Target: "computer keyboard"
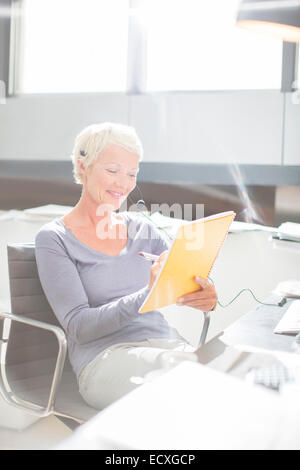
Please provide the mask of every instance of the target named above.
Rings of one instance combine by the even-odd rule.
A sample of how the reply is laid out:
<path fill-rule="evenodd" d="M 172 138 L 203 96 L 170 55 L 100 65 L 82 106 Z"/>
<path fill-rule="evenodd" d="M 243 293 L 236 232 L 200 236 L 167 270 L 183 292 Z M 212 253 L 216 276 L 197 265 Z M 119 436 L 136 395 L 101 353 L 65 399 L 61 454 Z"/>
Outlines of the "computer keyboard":
<path fill-rule="evenodd" d="M 274 364 L 262 367 L 255 367 L 251 368 L 246 376 L 246 380 L 252 383 L 257 385 L 261 385 L 274 390 L 279 391 L 281 386 L 287 383 L 290 383 L 295 381 L 294 375 L 291 372 L 287 367 L 280 363 L 276 362 Z"/>
<path fill-rule="evenodd" d="M 288 308 L 281 319 L 276 326 L 273 331 L 274 333 L 281 334 L 296 334 L 300 332 L 300 300 L 294 300 Z"/>

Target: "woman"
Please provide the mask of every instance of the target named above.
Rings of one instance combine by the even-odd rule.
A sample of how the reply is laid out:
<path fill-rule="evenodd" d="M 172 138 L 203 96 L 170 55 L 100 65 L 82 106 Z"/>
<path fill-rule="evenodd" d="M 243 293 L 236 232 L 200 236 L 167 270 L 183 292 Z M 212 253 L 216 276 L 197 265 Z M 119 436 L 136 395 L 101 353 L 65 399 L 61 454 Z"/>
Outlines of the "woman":
<path fill-rule="evenodd" d="M 35 239 L 37 266 L 43 289 L 54 312 L 66 333 L 70 361 L 78 379 L 80 393 L 89 405 L 101 409 L 137 386 L 136 376 L 142 378 L 148 373 L 162 368 L 167 351 L 180 351 L 183 359 L 196 360 L 193 347 L 186 342 L 175 329 L 170 327 L 159 310 L 141 314 L 137 313 L 154 283 L 169 246 L 167 240 L 142 214 L 130 212 L 116 212 L 135 187 L 138 170 L 143 151 L 140 141 L 132 127 L 111 123 L 103 123 L 86 127 L 76 138 L 72 156 L 75 181 L 82 185 L 82 194 L 76 206 L 64 217 L 55 219 L 41 228 Z M 181 304 L 208 311 L 215 307 L 217 299 L 214 285 L 200 278 L 199 290 L 185 295 Z M 160 256 L 153 264 L 137 255 L 141 251 L 149 252 Z"/>

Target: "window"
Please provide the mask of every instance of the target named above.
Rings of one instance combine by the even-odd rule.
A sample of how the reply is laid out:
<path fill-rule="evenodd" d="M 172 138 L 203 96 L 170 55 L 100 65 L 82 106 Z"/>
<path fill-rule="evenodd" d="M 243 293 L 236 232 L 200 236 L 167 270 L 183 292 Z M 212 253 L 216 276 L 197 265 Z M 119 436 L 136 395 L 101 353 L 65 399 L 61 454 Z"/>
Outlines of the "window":
<path fill-rule="evenodd" d="M 216 0 L 212 1 L 194 0 L 147 0 L 140 12 L 141 20 L 147 30 L 147 91 L 164 90 L 214 90 L 247 89 L 280 89 L 281 83 L 282 41 L 264 34 L 260 34 L 244 30 L 235 25 L 236 13 L 238 8 L 239 0 Z"/>
<path fill-rule="evenodd" d="M 22 0 L 23 12 L 20 33 L 21 38 L 18 67 L 17 93 L 118 92 L 125 92 L 129 89 L 135 89 L 135 80 L 141 81 L 136 89 L 147 92 L 171 90 L 223 90 L 246 89 L 280 89 L 281 81 L 282 43 L 279 39 L 241 29 L 234 24 L 239 0 L 134 0 L 45 0 Z M 127 86 L 127 76 L 131 82 Z"/>
<path fill-rule="evenodd" d="M 23 0 L 23 7 L 21 65 L 19 84 L 19 93 L 84 92 L 96 92 L 125 91 L 126 87 L 127 47 L 128 25 L 128 0 Z"/>

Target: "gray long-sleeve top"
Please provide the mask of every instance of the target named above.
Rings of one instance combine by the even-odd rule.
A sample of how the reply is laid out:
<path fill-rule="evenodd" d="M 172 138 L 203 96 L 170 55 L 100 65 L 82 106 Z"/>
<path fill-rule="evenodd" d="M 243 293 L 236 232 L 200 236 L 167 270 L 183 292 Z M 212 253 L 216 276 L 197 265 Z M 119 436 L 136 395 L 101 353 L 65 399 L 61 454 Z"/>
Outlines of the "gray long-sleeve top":
<path fill-rule="evenodd" d="M 141 314 L 137 313 L 149 292 L 148 286 L 151 263 L 138 255 L 139 250 L 159 255 L 170 247 L 167 238 L 146 219 L 143 215 L 129 212 L 120 212 L 128 228 L 128 241 L 126 247 L 116 256 L 107 255 L 91 248 L 79 241 L 73 233 L 67 229 L 62 220 L 58 218 L 46 224 L 40 229 L 35 238 L 36 258 L 39 276 L 45 294 L 67 337 L 69 357 L 74 371 L 78 378 L 84 366 L 103 350 L 114 344 L 128 342 L 142 341 L 148 338 L 181 338 L 176 329 L 170 328 L 162 314 L 156 310 Z"/>

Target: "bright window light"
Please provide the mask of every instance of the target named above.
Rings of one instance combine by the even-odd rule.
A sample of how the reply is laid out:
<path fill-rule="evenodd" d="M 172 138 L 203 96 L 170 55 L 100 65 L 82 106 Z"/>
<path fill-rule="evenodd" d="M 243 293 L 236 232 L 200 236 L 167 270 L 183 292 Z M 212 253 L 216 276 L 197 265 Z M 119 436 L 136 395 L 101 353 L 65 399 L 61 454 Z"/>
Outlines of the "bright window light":
<path fill-rule="evenodd" d="M 146 79 L 146 92 L 184 90 L 188 91 L 258 89 L 280 89 L 281 83 L 282 41 L 265 34 L 252 32 L 236 27 L 235 20 L 239 0 L 139 0 L 131 10 L 129 0 L 23 0 L 23 19 L 21 33 L 21 44 L 17 93 L 127 92 L 127 58 L 129 13 L 139 18 L 145 40 L 145 62 L 137 64 L 138 57 L 130 62 L 129 66 L 139 67 Z M 141 42 L 139 36 L 132 36 Z"/>
<path fill-rule="evenodd" d="M 18 92 L 27 93 L 109 92 L 126 90 L 127 68 L 128 20 L 129 0 L 23 0 L 23 13 L 21 52 L 21 66 Z"/>
<path fill-rule="evenodd" d="M 172 90 L 222 90 L 245 89 L 280 89 L 281 83 L 282 41 L 264 34 L 247 31 L 237 27 L 235 21 L 239 0 L 146 0 L 138 11 L 142 23 L 147 32 L 147 91 Z"/>

